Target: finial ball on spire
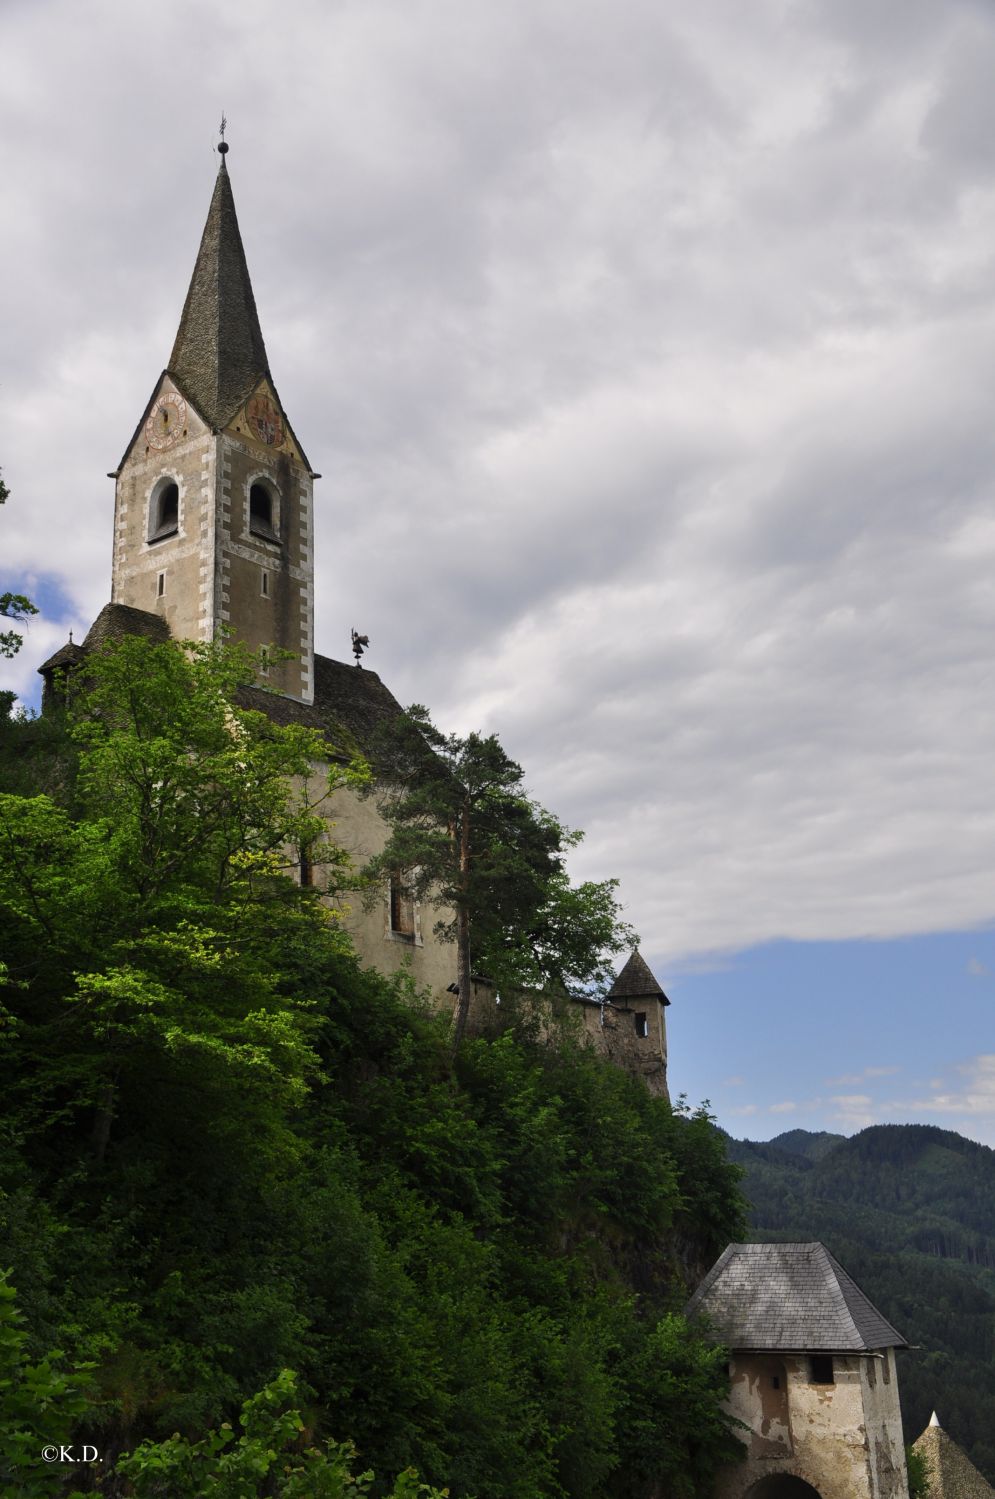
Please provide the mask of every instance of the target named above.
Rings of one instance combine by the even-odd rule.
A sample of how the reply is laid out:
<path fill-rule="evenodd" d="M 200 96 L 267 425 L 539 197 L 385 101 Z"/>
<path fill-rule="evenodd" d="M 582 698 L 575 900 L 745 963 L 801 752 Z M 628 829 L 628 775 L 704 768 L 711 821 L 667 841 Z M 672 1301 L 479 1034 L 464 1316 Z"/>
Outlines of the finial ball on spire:
<path fill-rule="evenodd" d="M 217 149 L 223 160 L 229 149 L 229 145 L 224 138 L 225 131 L 227 127 L 227 121 L 226 116 L 222 114 L 221 122 L 219 131 L 221 139 Z"/>

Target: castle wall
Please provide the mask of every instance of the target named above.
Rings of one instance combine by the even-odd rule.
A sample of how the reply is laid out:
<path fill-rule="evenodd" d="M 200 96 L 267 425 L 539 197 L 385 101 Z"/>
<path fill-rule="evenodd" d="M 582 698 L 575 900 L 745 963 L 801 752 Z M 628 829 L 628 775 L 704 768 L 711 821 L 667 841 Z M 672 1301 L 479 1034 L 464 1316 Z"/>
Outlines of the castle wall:
<path fill-rule="evenodd" d="M 456 967 L 455 946 L 434 936 L 433 927 L 444 913 L 425 902 L 416 902 L 414 935 L 409 939 L 391 931 L 389 904 L 385 893 L 370 910 L 365 907 L 360 891 L 329 898 L 329 905 L 341 915 L 343 925 L 352 937 L 361 962 L 389 974 L 407 968 L 417 984 L 430 990 L 438 1008 L 452 1007 L 453 999 L 447 987 L 454 982 Z M 326 819 L 328 841 L 345 850 L 357 871 L 386 846 L 388 830 L 372 799 L 361 798 L 345 787 L 325 798 L 316 810 Z M 320 865 L 320 851 L 315 851 L 316 883 L 322 885 L 329 876 Z M 318 767 L 315 775 L 327 774 Z"/>
<path fill-rule="evenodd" d="M 716 1484 L 715 1499 L 745 1499 L 754 1483 L 773 1474 L 790 1474 L 811 1484 L 823 1499 L 908 1499 L 893 1349 L 882 1354 L 834 1356 L 834 1384 L 812 1383 L 809 1360 L 806 1355 L 736 1352 L 731 1363 L 731 1388 L 727 1409 L 748 1427 L 746 1461 L 724 1470 Z"/>
<path fill-rule="evenodd" d="M 898 1390 L 895 1349 L 888 1348 L 880 1359 L 868 1359 L 864 1391 L 866 1424 L 870 1443 L 870 1461 L 875 1499 L 906 1499 L 907 1485 L 904 1438 Z"/>
<path fill-rule="evenodd" d="M 667 1079 L 667 1043 L 664 1005 L 654 997 L 604 1005 L 583 1003 L 582 1014 L 585 1033 L 596 1050 L 614 1064 L 643 1081 L 652 1094 L 669 1098 Z M 642 1036 L 636 1023 L 639 1015 L 646 1015 L 647 1034 Z"/>

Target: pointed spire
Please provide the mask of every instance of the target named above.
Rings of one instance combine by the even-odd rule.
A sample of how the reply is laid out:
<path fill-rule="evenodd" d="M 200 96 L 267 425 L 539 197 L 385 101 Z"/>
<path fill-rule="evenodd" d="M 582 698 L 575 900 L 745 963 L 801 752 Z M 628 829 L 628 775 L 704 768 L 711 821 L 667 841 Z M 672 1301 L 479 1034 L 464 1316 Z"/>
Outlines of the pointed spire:
<path fill-rule="evenodd" d="M 940 1428 L 941 1424 L 939 1421 L 936 1411 L 934 1410 L 928 1423 L 929 1427 Z"/>
<path fill-rule="evenodd" d="M 233 196 L 225 160 L 227 142 L 220 143 L 221 162 L 195 266 L 167 370 L 213 428 L 223 427 L 269 369 L 237 220 Z"/>
<path fill-rule="evenodd" d="M 637 948 L 625 964 L 608 993 L 607 998 L 613 1001 L 623 999 L 657 998 L 662 1004 L 669 1006 L 670 1002 Z"/>

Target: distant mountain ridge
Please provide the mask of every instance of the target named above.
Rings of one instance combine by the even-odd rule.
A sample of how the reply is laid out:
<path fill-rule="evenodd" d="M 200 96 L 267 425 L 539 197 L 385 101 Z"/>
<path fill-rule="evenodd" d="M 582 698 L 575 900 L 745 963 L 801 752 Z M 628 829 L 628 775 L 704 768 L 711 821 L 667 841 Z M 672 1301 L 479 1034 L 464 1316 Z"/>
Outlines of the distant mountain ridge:
<path fill-rule="evenodd" d="M 743 1189 L 751 1205 L 751 1230 L 759 1240 L 821 1239 L 840 1260 L 884 1314 L 915 1346 L 900 1362 L 900 1385 L 907 1440 L 924 1429 L 932 1409 L 990 1482 L 995 1477 L 995 1150 L 931 1125 L 879 1125 L 849 1137 L 794 1128 L 767 1142 L 728 1140 L 728 1156 L 744 1168 Z"/>

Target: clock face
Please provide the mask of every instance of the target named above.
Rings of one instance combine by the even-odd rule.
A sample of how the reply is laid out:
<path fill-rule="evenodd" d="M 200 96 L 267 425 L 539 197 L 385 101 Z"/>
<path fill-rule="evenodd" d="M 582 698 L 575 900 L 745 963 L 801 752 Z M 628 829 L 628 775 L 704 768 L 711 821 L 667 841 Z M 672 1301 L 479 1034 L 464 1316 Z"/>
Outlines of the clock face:
<path fill-rule="evenodd" d="M 284 439 L 284 430 L 281 415 L 276 405 L 268 396 L 260 394 L 253 397 L 246 405 L 246 417 L 252 434 L 261 442 L 269 446 L 281 446 Z"/>
<path fill-rule="evenodd" d="M 158 398 L 145 424 L 145 434 L 148 445 L 158 451 L 169 447 L 179 439 L 185 430 L 186 420 L 186 403 L 177 392 L 166 391 Z"/>

